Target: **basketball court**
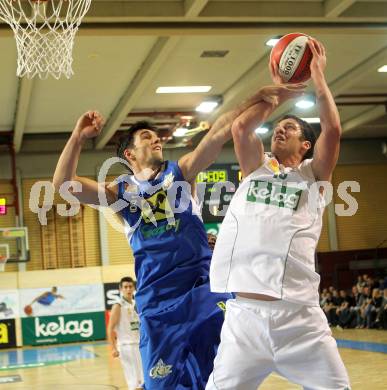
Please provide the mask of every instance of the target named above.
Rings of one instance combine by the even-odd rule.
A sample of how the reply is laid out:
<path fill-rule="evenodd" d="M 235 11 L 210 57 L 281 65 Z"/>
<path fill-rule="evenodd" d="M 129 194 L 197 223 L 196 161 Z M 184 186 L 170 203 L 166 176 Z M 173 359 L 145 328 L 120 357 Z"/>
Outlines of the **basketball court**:
<path fill-rule="evenodd" d="M 273 41 L 293 31 L 312 35 L 326 46 L 328 62 L 326 77 L 340 113 L 343 132 L 339 162 L 333 177 L 333 203 L 326 210 L 318 251 L 325 254 L 318 263 L 323 285 L 350 288 L 350 284 L 362 272 L 380 276 L 387 268 L 386 192 L 387 144 L 387 0 L 70 0 L 65 4 L 63 0 L 0 0 L 0 272 L 0 389 L 93 389 L 127 389 L 119 360 L 111 358 L 104 328 L 120 277 L 134 274 L 134 259 L 123 235 L 106 216 L 83 204 L 76 215 L 69 216 L 62 211 L 73 204 L 53 192 L 51 184 L 56 162 L 80 115 L 90 109 L 96 109 L 106 118 L 101 135 L 85 144 L 79 164 L 79 175 L 97 179 L 105 162 L 115 154 L 115 145 L 119 137 L 135 122 L 146 119 L 158 127 L 166 159 L 175 160 L 195 147 L 218 116 L 234 107 L 263 86 L 271 84 L 268 63 Z M 370 329 L 332 329 L 351 379 L 352 389 L 386 389 L 387 331 Z M 231 141 L 225 147 L 216 163 L 198 176 L 197 182 L 212 185 L 204 194 L 203 218 L 208 233 L 217 234 L 222 219 L 218 211 L 232 199 L 222 193 L 220 203 L 214 206 L 210 199 L 214 184 L 230 181 L 237 188 L 241 177 Z M 46 345 L 29 333 L 33 319 L 51 315 L 76 321 L 99 323 L 98 336 L 94 333 L 82 343 L 69 331 L 51 345 Z M 308 87 L 304 104 L 286 103 L 256 131 L 268 148 L 275 120 L 291 111 L 319 129 L 319 120 L 312 89 Z M 359 206 L 356 215 L 349 217 L 335 216 L 335 205 L 344 203 L 337 189 L 342 181 L 359 181 L 362 191 L 353 194 Z M 264 390 L 300 389 L 277 375 L 271 375 L 260 388 Z M 52 307 L 29 302 L 41 294 L 47 294 L 55 285 L 63 299 L 57 299 Z M 103 179 L 110 180 L 123 172 L 119 164 L 114 164 Z M 196 90 L 177 93 L 165 88 L 195 86 Z M 328 254 L 346 250 L 346 256 Z M 82 317 L 86 311 L 94 313 L 90 318 Z M 86 303 L 77 305 L 79 295 Z M 98 303 L 88 297 L 98 295 Z M 75 293 L 74 285 L 81 286 Z"/>
<path fill-rule="evenodd" d="M 4 352 L 0 352 L 0 380 L 4 388 L 21 390 L 34 389 L 50 390 L 54 388 L 59 390 L 66 389 L 80 390 L 89 388 L 94 390 L 115 389 L 127 389 L 119 360 L 110 358 L 109 349 L 105 343 L 84 343 L 79 345 L 51 347 Z M 335 332 L 335 336 L 338 340 L 338 344 L 345 346 L 339 350 L 350 375 L 353 389 L 362 389 L 367 388 L 375 390 L 385 390 L 385 367 L 387 348 L 387 335 L 382 331 L 348 330 L 343 332 Z M 272 374 L 259 389 L 266 390 L 274 390 L 301 389 L 301 386 L 294 385 L 277 375 Z M 4 377 L 19 376 L 22 381 L 9 384 L 4 383 Z M 3 365 L 12 365 L 12 370 L 5 369 Z M 24 365 L 29 367 L 17 368 Z"/>

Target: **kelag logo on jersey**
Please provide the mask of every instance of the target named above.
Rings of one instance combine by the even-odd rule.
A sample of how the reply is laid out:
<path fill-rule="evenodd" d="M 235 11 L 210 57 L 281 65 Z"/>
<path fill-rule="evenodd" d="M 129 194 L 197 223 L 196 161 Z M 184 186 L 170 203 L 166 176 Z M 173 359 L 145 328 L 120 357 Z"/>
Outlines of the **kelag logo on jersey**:
<path fill-rule="evenodd" d="M 166 192 L 163 190 L 159 190 L 154 194 L 150 197 L 146 199 L 146 202 L 149 207 L 142 207 L 142 217 L 145 223 L 153 223 L 153 221 L 159 221 L 175 217 L 168 200 Z"/>
<path fill-rule="evenodd" d="M 176 232 L 179 230 L 180 224 L 180 219 L 176 219 L 174 223 L 169 223 L 167 222 L 158 224 L 157 228 L 152 225 L 145 225 L 141 228 L 141 232 L 145 239 L 157 237 L 167 232 L 171 231 Z"/>
<path fill-rule="evenodd" d="M 252 202 L 261 203 L 290 209 L 297 210 L 302 191 L 301 189 L 289 187 L 286 185 L 278 184 L 265 181 L 257 180 L 251 180 L 249 188 L 247 195 L 247 201 Z"/>

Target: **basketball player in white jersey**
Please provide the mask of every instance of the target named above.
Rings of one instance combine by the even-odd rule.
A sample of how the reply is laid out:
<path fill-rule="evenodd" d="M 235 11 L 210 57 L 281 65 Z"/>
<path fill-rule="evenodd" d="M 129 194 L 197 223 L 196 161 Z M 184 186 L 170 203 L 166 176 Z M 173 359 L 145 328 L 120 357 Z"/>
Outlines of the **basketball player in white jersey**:
<path fill-rule="evenodd" d="M 133 279 L 129 277 L 125 277 L 120 280 L 119 286 L 121 297 L 120 303 L 113 305 L 108 326 L 108 339 L 112 349 L 112 356 L 120 358 L 127 384 L 129 390 L 142 389 L 143 377 L 143 372 L 139 348 L 139 318 L 135 308 L 135 303 L 133 298 L 133 294 L 135 287 Z"/>
<path fill-rule="evenodd" d="M 222 328 L 221 341 L 206 390 L 255 390 L 272 371 L 310 390 L 339 390 L 350 389 L 348 376 L 318 299 L 319 275 L 315 272 L 314 255 L 322 227 L 323 193 L 315 181 L 329 181 L 338 158 L 341 129 L 339 114 L 325 79 L 326 56 L 324 46 L 313 38 L 307 43 L 312 50 L 311 77 L 314 85 L 321 121 L 321 133 L 317 141 L 312 128 L 305 122 L 294 116 L 286 116 L 276 124 L 271 141 L 271 155 L 264 154 L 262 142 L 253 134 L 258 125 L 257 120 L 263 115 L 257 111 L 273 109 L 264 103 L 235 120 L 232 129 L 235 150 L 244 179 L 234 196 L 221 227 L 212 259 L 210 274 L 212 292 L 236 292 L 236 299 L 227 301 L 225 321 Z M 273 81 L 279 82 L 278 71 L 275 64 L 270 64 Z"/>

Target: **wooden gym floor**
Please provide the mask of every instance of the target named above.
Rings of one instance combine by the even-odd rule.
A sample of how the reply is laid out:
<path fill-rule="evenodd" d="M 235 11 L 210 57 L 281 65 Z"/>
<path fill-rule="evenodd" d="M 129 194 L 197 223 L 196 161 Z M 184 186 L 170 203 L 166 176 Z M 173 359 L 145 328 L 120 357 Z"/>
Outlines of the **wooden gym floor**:
<path fill-rule="evenodd" d="M 119 360 L 110 357 L 109 348 L 105 342 L 100 342 L 42 348 L 25 348 L 16 350 L 0 351 L 0 390 L 112 390 L 127 389 L 125 383 Z M 334 330 L 334 335 L 340 347 L 340 352 L 351 378 L 352 390 L 385 390 L 387 381 L 387 331 L 367 330 Z M 260 388 L 260 390 L 287 390 L 300 389 L 300 386 L 292 384 L 277 375 L 271 374 Z M 15 383 L 1 383 L 5 376 L 19 375 L 22 381 Z M 5 366 L 16 366 L 21 364 L 31 365 L 27 368 L 4 369 Z M 49 365 L 44 365 L 41 361 L 47 361 Z M 62 360 L 71 360 L 66 363 Z M 32 366 L 42 364 L 41 366 Z"/>

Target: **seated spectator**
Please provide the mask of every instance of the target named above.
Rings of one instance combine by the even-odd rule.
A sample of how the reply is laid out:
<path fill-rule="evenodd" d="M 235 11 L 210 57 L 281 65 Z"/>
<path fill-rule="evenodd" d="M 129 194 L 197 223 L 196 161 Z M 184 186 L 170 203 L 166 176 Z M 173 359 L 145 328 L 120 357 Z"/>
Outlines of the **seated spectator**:
<path fill-rule="evenodd" d="M 352 302 L 352 306 L 356 306 L 357 300 L 358 300 L 359 292 L 357 285 L 353 285 L 355 286 L 352 286 L 351 293 Z"/>
<path fill-rule="evenodd" d="M 332 292 L 332 300 L 335 306 L 340 306 L 342 302 L 342 300 L 340 296 L 339 295 L 338 291 L 335 288 Z"/>
<path fill-rule="evenodd" d="M 377 315 L 377 316 L 375 323 L 375 327 L 381 329 L 387 330 L 387 288 L 384 288 L 383 293 L 383 297 L 380 309 Z"/>
<path fill-rule="evenodd" d="M 320 296 L 320 307 L 323 307 L 325 304 L 328 296 L 328 292 L 327 288 L 324 288 L 321 293 Z"/>
<path fill-rule="evenodd" d="M 357 321 L 356 322 L 356 328 L 364 328 L 366 319 L 365 318 L 365 310 L 371 298 L 369 288 L 370 287 L 366 286 L 362 288 L 362 292 L 359 298 L 355 308 L 356 310 Z"/>
<path fill-rule="evenodd" d="M 328 291 L 326 301 L 323 307 L 323 310 L 327 318 L 328 322 L 330 326 L 334 326 L 338 325 L 336 312 L 337 306 L 334 301 L 331 293 L 329 292 Z"/>
<path fill-rule="evenodd" d="M 337 321 L 337 326 L 341 328 L 353 328 L 356 324 L 356 314 L 350 309 L 354 306 L 354 302 L 352 297 L 348 296 L 345 290 L 340 290 L 339 294 L 340 302 L 340 306 L 336 309 Z"/>
<path fill-rule="evenodd" d="M 372 295 L 371 299 L 368 300 L 368 303 L 365 309 L 365 313 L 366 325 L 367 329 L 370 329 L 374 327 L 374 324 L 377 316 L 382 304 L 383 298 L 379 289 L 377 288 L 376 288 L 372 290 Z"/>
<path fill-rule="evenodd" d="M 363 278 L 360 274 L 357 278 L 357 282 L 356 286 L 359 291 L 367 284 L 363 281 Z"/>
<path fill-rule="evenodd" d="M 376 284 L 375 280 L 372 277 L 368 276 L 367 281 L 367 285 L 369 288 L 371 292 L 377 287 Z"/>

